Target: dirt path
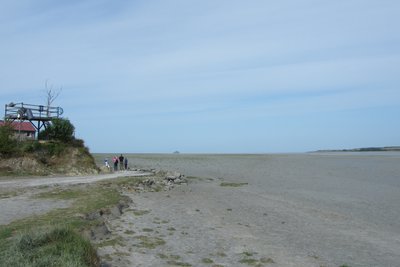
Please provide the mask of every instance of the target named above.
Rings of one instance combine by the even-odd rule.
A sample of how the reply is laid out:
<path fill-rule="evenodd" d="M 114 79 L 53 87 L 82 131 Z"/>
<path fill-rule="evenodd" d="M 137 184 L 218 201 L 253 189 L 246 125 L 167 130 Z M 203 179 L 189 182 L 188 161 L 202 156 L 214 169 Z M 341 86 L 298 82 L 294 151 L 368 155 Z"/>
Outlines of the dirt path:
<path fill-rule="evenodd" d="M 7 224 L 15 220 L 24 218 L 31 215 L 43 214 L 55 208 L 64 208 L 69 206 L 70 201 L 56 200 L 36 199 L 31 197 L 38 193 L 43 188 L 57 186 L 66 186 L 76 184 L 92 183 L 102 180 L 130 176 L 145 176 L 150 174 L 146 173 L 134 171 L 125 171 L 110 174 L 73 177 L 45 177 L 35 178 L 0 180 L 0 225 Z"/>
<path fill-rule="evenodd" d="M 111 179 L 120 177 L 135 176 L 146 176 L 150 174 L 136 171 L 125 171 L 108 174 L 96 175 L 73 177 L 69 176 L 63 177 L 58 176 L 56 177 L 45 177 L 35 178 L 19 179 L 0 180 L 0 190 L 31 187 L 56 185 L 54 184 L 62 185 L 81 184 L 94 182 L 107 179 Z"/>

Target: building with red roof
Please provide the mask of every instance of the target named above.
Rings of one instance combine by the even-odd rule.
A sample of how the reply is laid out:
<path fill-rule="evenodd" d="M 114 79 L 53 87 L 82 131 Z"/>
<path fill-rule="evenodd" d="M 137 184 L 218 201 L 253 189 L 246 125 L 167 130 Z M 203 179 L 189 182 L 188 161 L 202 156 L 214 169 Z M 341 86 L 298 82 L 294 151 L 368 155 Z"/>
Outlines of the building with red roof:
<path fill-rule="evenodd" d="M 14 129 L 14 133 L 15 137 L 21 140 L 34 140 L 35 138 L 36 130 L 34 126 L 33 126 L 31 122 L 23 121 L 21 122 L 17 121 L 13 121 L 11 124 L 12 128 Z M 5 122 L 1 120 L 0 121 L 0 127 L 6 124 L 5 123 Z"/>

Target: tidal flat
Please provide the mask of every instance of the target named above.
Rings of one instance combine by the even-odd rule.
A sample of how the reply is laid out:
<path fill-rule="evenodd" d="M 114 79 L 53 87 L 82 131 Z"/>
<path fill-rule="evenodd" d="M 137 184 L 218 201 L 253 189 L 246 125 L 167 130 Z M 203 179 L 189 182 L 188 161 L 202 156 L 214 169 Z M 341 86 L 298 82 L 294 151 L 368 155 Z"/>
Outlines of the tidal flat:
<path fill-rule="evenodd" d="M 400 153 L 395 152 L 379 153 L 348 153 L 267 154 L 257 155 L 138 154 L 124 154 L 129 160 L 130 168 L 155 169 L 177 171 L 186 175 L 190 183 L 165 192 L 148 192 L 128 195 L 133 199 L 136 209 L 151 211 L 142 216 L 126 213 L 112 223 L 113 230 L 125 237 L 126 246 L 113 249 L 124 255 L 117 266 L 157 266 L 170 265 L 174 262 L 183 266 L 311 266 L 400 266 L 400 177 Z M 94 154 L 100 165 L 106 156 L 111 159 L 112 154 Z M 149 249 L 138 236 L 157 243 Z M 122 234 L 127 231 L 134 231 L 137 235 L 129 236 Z M 241 186 L 221 186 L 221 184 L 236 185 Z M 154 231 L 143 231 L 150 228 Z"/>

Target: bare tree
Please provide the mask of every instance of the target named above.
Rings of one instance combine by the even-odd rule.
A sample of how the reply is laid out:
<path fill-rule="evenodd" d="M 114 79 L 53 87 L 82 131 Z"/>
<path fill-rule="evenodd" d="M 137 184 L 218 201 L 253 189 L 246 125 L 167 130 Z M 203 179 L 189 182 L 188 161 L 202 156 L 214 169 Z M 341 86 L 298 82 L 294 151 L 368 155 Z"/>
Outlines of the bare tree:
<path fill-rule="evenodd" d="M 52 104 L 60 94 L 62 90 L 62 87 L 56 88 L 55 89 L 53 84 L 49 84 L 49 81 L 47 80 L 45 81 L 46 99 L 46 106 L 47 116 L 50 117 L 50 108 Z"/>

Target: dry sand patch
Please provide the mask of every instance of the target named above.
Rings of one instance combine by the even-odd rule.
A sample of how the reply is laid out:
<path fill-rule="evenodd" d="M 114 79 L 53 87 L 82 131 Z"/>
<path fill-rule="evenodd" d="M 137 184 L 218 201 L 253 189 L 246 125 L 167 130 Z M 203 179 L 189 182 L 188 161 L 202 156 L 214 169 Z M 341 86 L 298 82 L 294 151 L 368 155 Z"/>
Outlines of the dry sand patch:
<path fill-rule="evenodd" d="M 100 248 L 99 252 L 103 257 L 108 258 L 113 266 L 316 266 L 320 266 L 320 260 L 316 257 L 293 255 L 288 254 L 284 247 L 265 239 L 266 235 L 260 236 L 261 228 L 254 219 L 242 213 L 242 207 L 237 206 L 228 199 L 223 200 L 224 194 L 233 194 L 240 188 L 224 188 L 220 186 L 220 181 L 208 181 L 179 186 L 168 192 L 129 194 L 127 195 L 132 198 L 134 205 L 133 209 L 127 211 L 118 219 L 110 221 L 108 225 L 112 232 L 122 240 L 121 244 Z M 261 220 L 265 217 L 265 213 L 256 214 Z M 137 211 L 147 211 L 138 215 Z M 277 225 L 282 227 L 281 220 Z"/>

